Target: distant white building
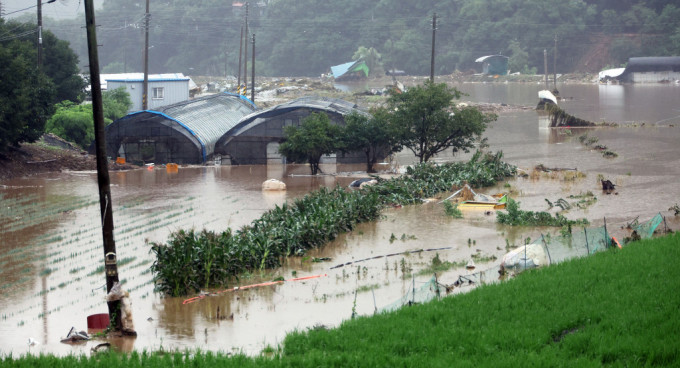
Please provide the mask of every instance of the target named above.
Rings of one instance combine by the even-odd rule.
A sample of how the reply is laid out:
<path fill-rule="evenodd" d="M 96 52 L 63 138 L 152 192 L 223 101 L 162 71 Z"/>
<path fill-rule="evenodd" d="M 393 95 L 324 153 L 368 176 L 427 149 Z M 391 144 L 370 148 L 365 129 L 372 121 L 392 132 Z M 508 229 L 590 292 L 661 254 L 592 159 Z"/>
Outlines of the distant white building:
<path fill-rule="evenodd" d="M 168 73 L 166 74 L 150 74 L 148 77 L 148 110 L 153 110 L 159 107 L 189 100 L 190 95 L 188 91 L 196 86 L 191 79 L 181 73 Z M 142 106 L 144 73 L 122 73 L 120 74 L 104 74 L 100 75 L 102 90 L 112 90 L 124 86 L 130 95 L 132 106 L 129 111 L 130 112 L 142 110 Z"/>

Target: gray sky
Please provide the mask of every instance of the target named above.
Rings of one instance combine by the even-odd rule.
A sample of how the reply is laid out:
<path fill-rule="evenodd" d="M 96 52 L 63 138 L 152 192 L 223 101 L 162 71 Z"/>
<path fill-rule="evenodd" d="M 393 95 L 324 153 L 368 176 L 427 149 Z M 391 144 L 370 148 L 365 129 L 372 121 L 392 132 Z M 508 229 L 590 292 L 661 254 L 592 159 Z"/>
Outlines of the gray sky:
<path fill-rule="evenodd" d="M 43 4 L 42 9 L 43 17 L 48 17 L 56 19 L 62 19 L 75 18 L 84 13 L 84 0 L 57 0 L 56 2 L 49 4 L 44 4 L 49 0 L 42 0 Z M 26 14 L 36 14 L 36 10 L 37 0 L 0 0 L 1 5 L 2 3 L 3 14 L 10 14 L 6 16 L 9 18 L 20 16 Z M 104 0 L 94 0 L 95 8 L 99 8 L 103 4 Z M 31 7 L 30 9 L 19 11 L 19 10 Z"/>

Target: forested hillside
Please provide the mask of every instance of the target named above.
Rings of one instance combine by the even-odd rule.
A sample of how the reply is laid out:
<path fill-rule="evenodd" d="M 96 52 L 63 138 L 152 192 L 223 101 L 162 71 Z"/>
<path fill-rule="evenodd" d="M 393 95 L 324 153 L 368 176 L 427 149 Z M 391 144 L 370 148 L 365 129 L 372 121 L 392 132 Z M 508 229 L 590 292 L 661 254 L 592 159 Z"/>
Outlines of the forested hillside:
<path fill-rule="evenodd" d="M 330 66 L 350 61 L 359 47 L 374 48 L 381 56 L 385 69 L 398 68 L 410 74 L 429 75 L 433 14 L 436 13 L 436 74 L 446 74 L 480 68 L 474 61 L 481 56 L 500 53 L 509 56 L 511 71 L 543 72 L 543 50 L 547 49 L 551 73 L 553 53 L 557 43 L 557 72 L 562 73 L 580 71 L 596 71 L 607 65 L 619 65 L 632 56 L 680 55 L 680 6 L 669 0 L 447 0 L 443 1 L 375 0 L 267 0 L 250 2 L 248 9 L 248 32 L 250 41 L 255 38 L 257 75 L 284 76 L 315 76 L 329 71 Z M 194 75 L 236 75 L 238 66 L 239 40 L 245 16 L 245 6 L 236 1 L 216 0 L 150 0 L 150 73 L 181 72 Z M 108 0 L 96 15 L 102 72 L 142 71 L 142 59 L 145 0 Z M 57 21 L 46 19 L 44 25 L 59 37 L 70 41 L 82 61 L 86 60 L 84 19 Z M 249 42 L 248 61 L 252 56 Z"/>

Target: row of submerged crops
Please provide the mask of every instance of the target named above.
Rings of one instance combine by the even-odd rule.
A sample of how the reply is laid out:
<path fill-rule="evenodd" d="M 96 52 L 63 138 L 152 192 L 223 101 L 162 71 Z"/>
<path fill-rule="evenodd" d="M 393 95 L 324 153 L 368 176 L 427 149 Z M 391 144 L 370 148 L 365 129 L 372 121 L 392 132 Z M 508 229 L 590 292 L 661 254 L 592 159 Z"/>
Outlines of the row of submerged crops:
<path fill-rule="evenodd" d="M 478 152 L 468 162 L 437 165 L 429 163 L 409 167 L 405 175 L 382 181 L 361 191 L 349 191 L 339 187 L 332 189 L 324 188 L 266 212 L 257 220 L 235 232 L 229 229 L 219 233 L 210 231 L 180 230 L 172 233 L 167 243 L 151 243 L 151 251 L 157 256 L 152 268 L 157 289 L 175 297 L 205 288 L 224 286 L 232 278 L 248 272 L 279 267 L 285 257 L 303 254 L 310 249 L 319 247 L 334 239 L 341 233 L 351 231 L 356 224 L 377 219 L 384 206 L 412 204 L 465 183 L 475 187 L 488 186 L 516 173 L 516 167 L 503 162 L 501 152 L 495 154 Z"/>

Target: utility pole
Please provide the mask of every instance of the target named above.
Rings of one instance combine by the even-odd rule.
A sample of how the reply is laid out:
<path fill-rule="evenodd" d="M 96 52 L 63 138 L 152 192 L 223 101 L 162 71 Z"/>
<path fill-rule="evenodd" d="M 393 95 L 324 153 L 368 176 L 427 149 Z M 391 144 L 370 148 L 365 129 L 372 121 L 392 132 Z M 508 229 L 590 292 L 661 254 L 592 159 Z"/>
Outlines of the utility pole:
<path fill-rule="evenodd" d="M 252 70 L 251 68 L 252 73 L 251 84 L 252 82 L 251 93 L 251 100 L 254 104 L 255 98 L 255 35 L 253 32 L 252 39 Z"/>
<path fill-rule="evenodd" d="M 239 58 L 238 69 L 237 90 L 240 95 L 241 77 L 241 70 L 242 62 L 241 64 L 242 58 L 242 51 L 243 41 L 242 43 L 243 37 L 243 24 L 241 27 L 241 34 L 239 40 Z"/>
<path fill-rule="evenodd" d="M 433 14 L 432 29 L 432 36 L 431 57 L 431 66 L 430 81 L 434 83 L 434 79 L 435 57 L 435 45 L 436 23 L 436 13 Z"/>
<path fill-rule="evenodd" d="M 145 36 L 144 59 L 144 76 L 142 96 L 142 110 L 148 110 L 148 73 L 149 45 L 149 23 L 150 19 L 149 6 L 149 1 L 151 0 L 146 0 L 145 25 Z"/>
<path fill-rule="evenodd" d="M 544 49 L 544 70 L 545 88 L 547 90 L 549 90 L 548 82 L 547 57 L 547 51 L 548 50 Z"/>
<path fill-rule="evenodd" d="M 37 0 L 37 30 L 38 36 L 37 59 L 37 67 L 40 71 L 42 67 L 42 58 L 43 60 L 42 49 L 42 4 L 41 0 Z M 50 0 L 45 3 L 52 3 L 57 0 Z M 2 7 L 0 3 L 0 12 Z"/>
<path fill-rule="evenodd" d="M 246 8 L 245 15 L 245 25 L 244 54 L 244 95 L 248 96 L 247 95 L 248 82 L 247 81 L 248 67 L 247 69 L 248 51 L 248 10 L 249 4 L 247 1 L 245 4 Z"/>
<path fill-rule="evenodd" d="M 37 60 L 37 65 L 39 71 L 42 67 L 42 0 L 37 0 L 37 24 L 38 37 Z"/>
<path fill-rule="evenodd" d="M 114 236 L 114 229 L 110 181 L 107 162 L 103 110 L 100 79 L 97 44 L 93 0 L 85 0 L 85 10 L 90 76 L 91 83 L 92 107 L 95 130 L 95 140 L 96 160 L 103 239 L 107 293 L 110 292 L 115 283 L 119 281 L 117 266 L 117 260 Z M 115 316 L 115 329 L 120 330 L 122 326 L 121 317 L 119 310 L 120 301 L 108 302 L 109 317 Z"/>
<path fill-rule="evenodd" d="M 552 92 L 557 93 L 558 93 L 556 86 L 556 70 L 557 50 L 557 34 L 555 34 L 554 37 L 554 56 L 553 71 L 554 91 Z"/>

